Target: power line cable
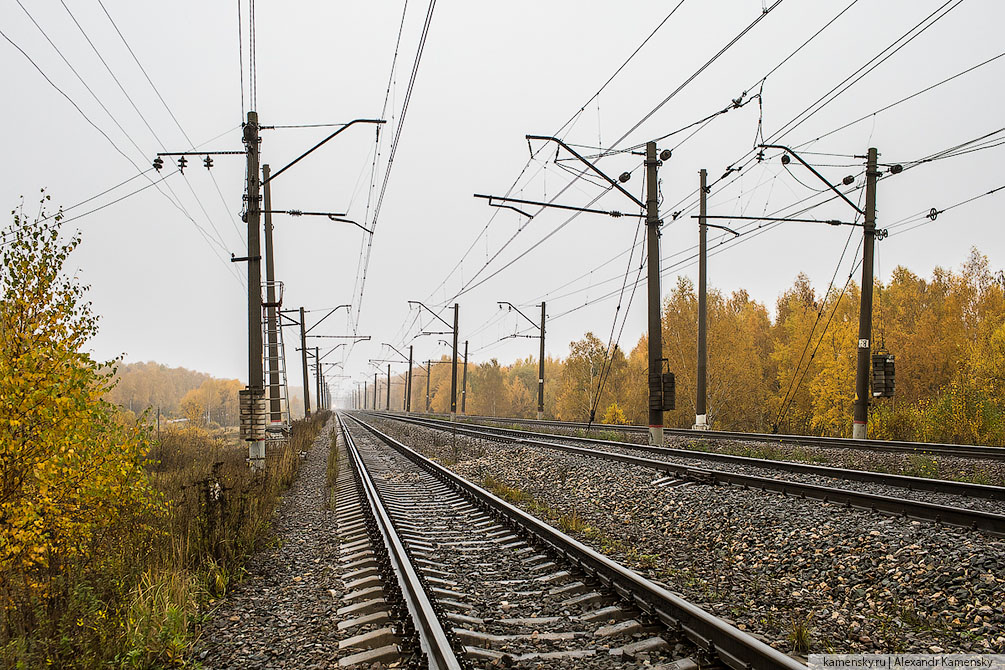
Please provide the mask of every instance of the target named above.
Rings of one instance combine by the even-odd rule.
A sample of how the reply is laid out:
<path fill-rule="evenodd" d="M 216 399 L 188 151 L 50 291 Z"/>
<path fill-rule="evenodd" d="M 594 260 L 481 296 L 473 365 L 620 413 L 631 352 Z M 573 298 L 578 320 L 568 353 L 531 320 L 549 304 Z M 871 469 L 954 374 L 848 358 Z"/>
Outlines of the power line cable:
<path fill-rule="evenodd" d="M 773 4 L 766 8 L 749 24 L 744 28 L 714 55 L 652 109 L 648 112 L 616 141 L 610 147 L 616 147 L 691 83 L 733 46 L 738 42 L 759 23 L 784 1 L 776 0 Z"/>
<path fill-rule="evenodd" d="M 186 141 L 190 149 L 195 150 L 196 146 L 180 123 L 177 117 L 157 87 L 113 18 L 101 0 L 97 0 L 101 8 L 148 83 Z M 222 203 L 237 234 L 238 240 L 242 240 L 243 236 L 223 195 L 215 176 L 210 170 L 210 175 Z M 243 82 L 242 84 L 242 114 L 243 112 Z"/>
<path fill-rule="evenodd" d="M 0 35 L 24 56 L 46 81 L 49 85 L 59 93 L 72 105 L 85 121 L 101 134 L 111 146 L 131 164 L 141 174 L 150 179 L 149 175 L 138 166 L 102 129 L 87 116 L 75 101 L 71 98 L 58 86 L 48 76 L 28 54 L 5 33 L 0 29 Z M 215 242 L 202 227 L 165 193 L 161 192 L 172 204 L 186 215 L 208 243 Z M 238 281 L 242 281 L 240 277 L 234 273 L 227 263 L 228 270 Z"/>
<path fill-rule="evenodd" d="M 148 130 L 163 150 L 167 150 L 163 142 L 134 101 L 82 26 L 71 11 L 64 0 L 59 1 L 83 37 L 125 97 Z M 216 234 L 222 249 L 226 247 L 224 240 L 212 219 L 208 214 L 202 201 L 196 193 L 190 182 L 186 178 L 185 182 L 211 227 Z M 170 184 L 164 184 L 178 202 L 181 202 Z M 190 215 L 186 211 L 186 217 Z"/>
<path fill-rule="evenodd" d="M 122 196 L 113 200 L 96 207 L 88 211 L 69 218 L 65 218 L 60 221 L 64 224 L 85 217 L 109 207 L 159 184 L 164 181 L 169 177 L 179 173 L 181 171 L 176 169 L 175 171 L 167 173 L 156 180 Z"/>
<path fill-rule="evenodd" d="M 243 48 L 242 17 L 241 0 L 237 0 L 238 16 L 238 33 L 239 55 L 240 94 L 241 100 L 241 115 L 242 123 L 245 118 L 244 78 L 243 61 Z"/>
<path fill-rule="evenodd" d="M 601 95 L 601 94 L 628 65 L 635 57 L 678 10 L 683 5 L 685 0 L 680 0 L 670 11 L 664 18 L 650 33 L 633 51 L 628 57 L 610 76 L 590 98 L 554 133 L 555 137 L 561 135 L 574 121 L 578 117 L 584 112 L 587 106 Z"/>

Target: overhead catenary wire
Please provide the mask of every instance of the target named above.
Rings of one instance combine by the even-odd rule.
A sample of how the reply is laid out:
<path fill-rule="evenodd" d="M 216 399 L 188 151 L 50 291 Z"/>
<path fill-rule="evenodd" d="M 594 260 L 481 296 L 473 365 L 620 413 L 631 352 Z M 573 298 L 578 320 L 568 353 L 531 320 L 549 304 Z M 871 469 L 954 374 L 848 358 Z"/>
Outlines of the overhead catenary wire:
<path fill-rule="evenodd" d="M 936 221 L 938 217 L 944 213 L 963 206 L 1005 190 L 1005 183 L 992 189 L 940 209 L 933 207 L 927 211 L 923 211 L 905 218 L 886 227 L 889 230 L 897 228 L 905 225 L 916 224 L 904 229 L 891 232 L 889 236 L 891 237 L 902 234 Z"/>
<path fill-rule="evenodd" d="M 736 44 L 784 0 L 776 0 L 773 4 L 746 26 L 714 55 L 681 83 L 653 109 L 645 115 L 611 145 L 607 152 L 599 157 L 598 161 L 613 152 L 620 144 L 663 106 L 677 95 L 725 53 Z M 484 279 L 472 284 L 473 279 L 469 278 L 468 282 L 450 298 L 443 302 L 447 305 L 458 297 L 484 283 L 523 257 L 557 232 L 554 231 L 543 239 L 539 241 Z M 600 196 L 596 197 L 588 206 L 593 205 Z M 574 216 L 561 225 L 566 226 Z M 563 191 L 569 188 L 568 183 Z M 498 257 L 498 251 L 493 258 Z"/>
<path fill-rule="evenodd" d="M 863 78 L 920 36 L 965 1 L 963 0 L 947 0 L 946 2 L 919 22 L 900 37 L 882 50 L 866 63 L 827 92 L 769 136 L 769 142 L 777 142 L 778 139 L 791 133 Z"/>
<path fill-rule="evenodd" d="M 855 232 L 854 227 L 849 233 L 848 237 L 839 258 L 827 289 L 824 294 L 815 320 L 807 337 L 806 342 L 795 367 L 789 386 L 783 396 L 779 411 L 773 423 L 773 430 L 777 431 L 777 427 L 784 416 L 787 406 L 790 401 L 790 394 L 794 395 L 798 388 L 798 384 L 793 391 L 793 386 L 816 329 L 822 317 L 823 311 L 827 300 L 830 296 L 835 281 L 848 249 L 848 247 Z M 807 369 L 812 362 L 815 355 L 815 349 L 814 353 L 807 364 Z M 821 340 L 826 330 L 826 325 L 821 335 Z M 853 266 L 855 265 L 853 258 Z"/>
<path fill-rule="evenodd" d="M 759 79 L 763 87 L 764 82 L 769 76 L 777 71 L 786 63 L 807 45 L 832 25 L 859 1 L 857 0 L 853 0 L 833 17 L 829 20 L 821 27 L 814 32 L 811 36 L 792 51 L 763 76 Z M 719 112 L 694 123 L 696 124 L 707 124 L 722 114 L 722 111 Z M 675 134 L 692 127 L 694 124 L 690 124 L 683 128 L 665 135 L 663 139 L 670 137 Z M 615 259 L 610 259 L 609 261 L 605 261 L 602 265 L 605 265 Z M 696 194 L 696 190 L 692 194 L 688 195 L 688 198 Z M 590 274 L 589 272 L 579 277 L 581 278 Z M 695 134 L 691 134 L 686 140 L 691 138 Z M 613 153 L 609 148 L 606 153 Z M 733 108 L 732 104 L 725 109 Z M 679 143 L 674 149 L 680 146 L 683 143 Z M 622 255 L 627 252 L 621 252 L 618 256 Z M 494 217 L 497 211 L 491 215 Z M 760 98 L 760 93 L 757 97 Z M 563 285 L 563 286 L 568 285 L 568 283 Z M 622 150 L 626 151 L 630 150 Z"/>
<path fill-rule="evenodd" d="M 572 123 L 585 111 L 586 107 L 602 93 L 638 54 L 642 49 L 670 19 L 683 4 L 682 0 L 677 3 L 660 23 L 643 40 L 587 101 L 583 103 L 577 111 L 552 134 L 558 136 L 567 131 Z M 429 299 L 455 274 L 486 233 L 501 211 L 497 209 L 491 213 L 487 222 L 477 235 L 458 261 L 439 284 L 430 294 Z M 503 196 L 507 197 L 511 195 L 535 159 L 537 152 L 533 152 L 511 185 L 506 190 Z M 515 236 L 506 241 L 499 253 L 514 240 Z M 442 304 L 449 304 L 449 299 Z"/>
<path fill-rule="evenodd" d="M 805 146 L 830 136 L 911 100 L 979 69 L 1000 59 L 1005 57 L 1005 51 L 999 54 L 967 68 L 913 93 L 901 98 L 874 111 L 842 125 L 804 143 Z"/>
<path fill-rule="evenodd" d="M 395 158 L 415 85 L 426 43 L 428 38 L 436 4 L 436 0 L 429 0 L 425 20 L 420 37 L 401 110 L 391 143 L 384 175 L 375 207 L 370 222 L 371 233 L 368 237 L 362 270 L 362 275 L 359 281 L 359 292 L 354 298 L 356 305 L 356 317 L 353 322 L 358 327 L 365 291 L 368 269 L 373 247 L 373 238 L 379 222 L 379 217 L 390 180 Z"/>

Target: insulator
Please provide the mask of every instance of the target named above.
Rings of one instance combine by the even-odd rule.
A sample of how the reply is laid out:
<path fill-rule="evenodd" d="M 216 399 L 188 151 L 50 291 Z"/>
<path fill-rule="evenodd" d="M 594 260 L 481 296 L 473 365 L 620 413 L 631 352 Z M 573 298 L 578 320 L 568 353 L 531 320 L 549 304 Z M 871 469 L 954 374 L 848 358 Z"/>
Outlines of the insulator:
<path fill-rule="evenodd" d="M 843 183 L 844 185 L 848 186 L 853 184 L 855 180 L 854 176 L 849 175 L 845 177 L 844 176 Z"/>
<path fill-rule="evenodd" d="M 791 157 L 787 154 L 783 154 L 781 157 L 781 161 L 783 165 L 788 165 L 791 161 Z"/>
<path fill-rule="evenodd" d="M 627 183 L 631 178 L 631 173 L 626 171 L 622 173 L 619 177 L 619 181 L 622 183 Z"/>
<path fill-rule="evenodd" d="M 207 170 L 213 167 L 213 161 L 211 157 L 207 155 L 204 160 L 204 166 L 205 166 Z"/>
<path fill-rule="evenodd" d="M 158 155 L 153 161 L 153 167 L 159 172 L 163 167 L 163 159 Z"/>
<path fill-rule="evenodd" d="M 671 150 L 667 149 L 664 149 L 660 154 L 660 159 L 663 161 L 669 160 L 671 158 L 672 154 Z"/>
<path fill-rule="evenodd" d="M 185 156 L 181 156 L 178 160 L 178 165 L 179 171 L 183 172 L 185 168 L 187 165 L 187 159 Z"/>
<path fill-rule="evenodd" d="M 895 164 L 889 168 L 889 172 L 893 174 L 898 174 L 902 172 L 904 167 L 900 164 Z"/>

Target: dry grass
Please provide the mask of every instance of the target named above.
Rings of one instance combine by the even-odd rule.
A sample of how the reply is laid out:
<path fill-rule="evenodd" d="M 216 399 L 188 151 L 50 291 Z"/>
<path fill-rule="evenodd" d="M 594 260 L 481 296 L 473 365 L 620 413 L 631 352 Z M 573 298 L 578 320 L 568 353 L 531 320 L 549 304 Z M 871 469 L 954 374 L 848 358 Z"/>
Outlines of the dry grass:
<path fill-rule="evenodd" d="M 12 668 L 56 667 L 87 668 L 102 666 L 133 668 L 178 667 L 187 665 L 186 655 L 199 633 L 199 623 L 208 606 L 241 578 L 246 560 L 269 539 L 271 522 L 279 499 L 298 473 L 301 451 L 308 451 L 329 416 L 325 412 L 295 424 L 292 438 L 284 447 L 270 447 L 265 470 L 253 474 L 246 463 L 247 447 L 230 436 L 213 436 L 204 431 L 188 429 L 164 432 L 149 454 L 147 470 L 164 503 L 160 512 L 143 519 L 124 519 L 95 555 L 85 556 L 53 576 L 53 595 L 44 602 L 4 602 L 7 616 L 20 616 L 34 624 L 22 627 L 22 633 L 0 639 L 0 666 Z"/>

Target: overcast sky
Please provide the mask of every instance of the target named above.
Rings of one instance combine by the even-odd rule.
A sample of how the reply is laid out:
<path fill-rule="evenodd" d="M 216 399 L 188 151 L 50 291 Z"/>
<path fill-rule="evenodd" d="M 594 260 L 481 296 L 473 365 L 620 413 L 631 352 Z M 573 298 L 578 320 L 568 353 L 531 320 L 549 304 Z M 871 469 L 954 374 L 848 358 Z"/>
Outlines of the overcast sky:
<path fill-rule="evenodd" d="M 363 289 L 360 270 L 370 237 L 357 227 L 309 217 L 275 217 L 277 278 L 285 283 L 284 308 L 310 308 L 309 325 L 336 304 L 353 303 L 313 332 L 332 336 L 356 331 L 373 339 L 331 354 L 354 379 L 373 378 L 368 359 L 394 357 L 380 342 L 415 346 L 416 361 L 448 352 L 435 335 L 412 340 L 422 327 L 441 330 L 406 303 L 418 299 L 437 310 L 460 303 L 460 340 L 469 339 L 473 362 L 537 355 L 536 341 L 500 338 L 530 325 L 496 307 L 499 300 L 514 302 L 534 319 L 541 299 L 548 301 L 548 354 L 566 356 L 569 343 L 591 330 L 607 340 L 620 301 L 621 346 L 630 350 L 646 328 L 644 284 L 631 296 L 642 253 L 639 220 L 523 207 L 534 219 L 472 198 L 478 192 L 582 206 L 637 213 L 626 196 L 575 176 L 579 166 L 523 136 L 557 133 L 583 153 L 627 149 L 655 138 L 674 155 L 661 167 L 663 295 L 682 277 L 696 278 L 696 193 L 699 168 L 709 171 L 711 215 L 790 215 L 827 198 L 823 184 L 794 162 L 786 169 L 772 150 L 759 162 L 752 147 L 762 138 L 799 149 L 833 183 L 850 174 L 863 185 L 862 153 L 874 145 L 883 164 L 902 163 L 910 169 L 879 182 L 879 228 L 908 220 L 877 246 L 878 275 L 885 281 L 898 264 L 927 277 L 935 266 L 958 268 L 974 245 L 1002 267 L 1002 191 L 946 212 L 932 222 L 915 214 L 942 209 L 1002 185 L 1001 154 L 1001 132 L 970 153 L 918 165 L 911 162 L 1001 129 L 1005 56 L 873 116 L 879 110 L 1001 54 L 1005 6 L 1000 0 L 685 0 L 632 59 L 628 58 L 677 6 L 677 2 L 436 2 L 388 182 L 383 184 L 429 5 L 412 1 L 403 20 L 401 2 L 256 2 L 255 105 L 263 125 L 325 124 L 386 117 L 379 145 L 373 126 L 356 125 L 273 182 L 273 208 L 341 212 L 375 230 Z M 11 210 L 23 195 L 32 212 L 41 187 L 65 208 L 126 183 L 66 213 L 69 218 L 127 197 L 67 224 L 85 239 L 70 261 L 103 321 L 92 348 L 97 357 L 148 360 L 247 380 L 246 266 L 228 260 L 246 254 L 246 227 L 240 220 L 245 172 L 244 156 L 217 156 L 210 174 L 194 156 L 184 174 L 145 172 L 157 151 L 242 150 L 240 125 L 251 105 L 248 0 L 239 3 L 13 0 L 0 4 L 0 54 L 7 98 L 3 113 L 0 200 Z M 722 221 L 746 235 L 710 234 L 709 285 L 727 293 L 742 289 L 769 307 L 802 271 L 822 293 L 837 269 L 840 285 L 854 264 L 859 229 L 800 223 L 770 225 Z M 262 160 L 276 171 L 334 129 L 292 128 L 262 131 Z M 627 188 L 641 198 L 644 182 L 640 155 L 619 151 L 597 163 L 609 175 L 632 172 Z M 801 216 L 852 221 L 854 210 L 836 199 Z M 286 330 L 291 381 L 300 379 L 294 329 Z M 690 83 L 673 93 L 763 13 L 763 18 Z M 742 106 L 688 129 L 736 101 Z M 156 88 L 156 93 L 125 45 L 123 36 Z"/>

